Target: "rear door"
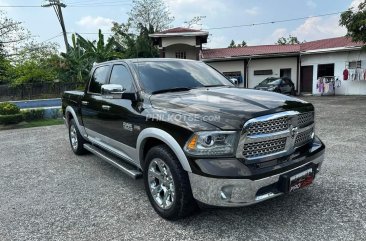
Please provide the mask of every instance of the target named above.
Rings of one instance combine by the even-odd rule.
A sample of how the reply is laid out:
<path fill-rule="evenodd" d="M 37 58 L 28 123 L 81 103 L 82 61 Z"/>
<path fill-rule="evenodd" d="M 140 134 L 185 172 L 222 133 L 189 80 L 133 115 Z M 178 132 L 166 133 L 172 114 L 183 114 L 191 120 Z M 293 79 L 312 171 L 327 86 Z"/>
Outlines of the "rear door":
<path fill-rule="evenodd" d="M 97 133 L 101 132 L 103 128 L 103 124 L 101 121 L 100 116 L 102 115 L 102 111 L 103 99 L 101 95 L 101 86 L 107 83 L 107 79 L 110 71 L 110 65 L 105 65 L 103 66 L 99 66 L 95 68 L 93 72 L 88 86 L 84 96 L 81 103 L 81 109 L 83 122 L 87 135 L 93 137 L 97 137 Z"/>

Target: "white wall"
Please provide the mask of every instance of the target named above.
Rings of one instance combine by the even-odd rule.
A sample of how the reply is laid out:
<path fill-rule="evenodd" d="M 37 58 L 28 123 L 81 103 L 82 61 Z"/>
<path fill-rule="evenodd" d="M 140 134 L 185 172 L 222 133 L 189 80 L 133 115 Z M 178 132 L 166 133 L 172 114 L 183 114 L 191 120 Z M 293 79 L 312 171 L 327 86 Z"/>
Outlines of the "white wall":
<path fill-rule="evenodd" d="M 192 46 L 196 46 L 196 38 L 195 36 L 191 37 L 187 37 L 186 36 L 182 37 L 168 37 L 162 38 L 162 47 L 167 47 L 171 45 L 178 44 L 184 44 Z"/>
<path fill-rule="evenodd" d="M 185 51 L 186 53 L 186 59 L 189 59 L 196 60 L 199 49 L 196 48 L 188 45 L 178 44 L 177 45 L 173 45 L 165 48 L 165 57 L 168 58 L 176 58 L 176 52 L 181 51 Z"/>
<path fill-rule="evenodd" d="M 248 75 L 249 82 L 248 88 L 252 88 L 259 84 L 260 82 L 266 78 L 271 77 L 281 77 L 280 74 L 280 69 L 284 69 L 289 68 L 291 69 L 291 79 L 295 85 L 296 90 L 297 88 L 297 58 L 295 57 L 290 57 L 286 58 L 281 58 L 259 59 L 252 59 L 249 63 L 248 71 L 249 75 L 249 77 Z M 271 75 L 254 75 L 254 71 L 257 70 L 269 70 L 270 68 L 273 72 L 274 73 Z"/>
<path fill-rule="evenodd" d="M 231 61 L 227 60 L 226 61 L 218 62 L 209 62 L 207 63 L 216 69 L 221 72 L 235 72 L 240 71 L 243 79 L 244 81 L 244 60 Z M 243 83 L 242 84 L 241 82 L 240 87 L 243 87 Z"/>
<path fill-rule="evenodd" d="M 366 95 L 366 80 L 356 81 L 349 80 L 345 81 L 343 79 L 343 72 L 346 66 L 346 62 L 352 61 L 356 61 L 361 60 L 361 68 L 366 69 L 366 52 L 354 51 L 349 52 L 327 53 L 305 55 L 301 56 L 301 65 L 306 66 L 313 65 L 313 94 L 320 94 L 316 88 L 317 80 L 318 64 L 334 64 L 334 75 L 338 77 L 341 81 L 341 87 L 335 90 L 337 95 Z"/>

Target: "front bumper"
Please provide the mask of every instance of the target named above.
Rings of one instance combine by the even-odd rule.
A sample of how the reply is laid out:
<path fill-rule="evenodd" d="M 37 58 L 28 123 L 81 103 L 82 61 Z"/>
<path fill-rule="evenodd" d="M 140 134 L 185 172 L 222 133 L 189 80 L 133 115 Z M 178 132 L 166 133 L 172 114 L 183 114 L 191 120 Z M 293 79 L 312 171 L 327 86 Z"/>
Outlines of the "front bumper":
<path fill-rule="evenodd" d="M 233 207 L 237 207 L 250 205 L 284 194 L 278 187 L 280 177 L 284 174 L 302 168 L 306 166 L 311 165 L 316 167 L 316 174 L 320 171 L 322 163 L 324 159 L 324 145 L 322 144 L 322 151 L 313 156 L 309 156 L 301 162 L 302 164 L 291 169 L 262 178 L 257 179 L 245 178 L 220 178 L 201 175 L 193 173 L 189 173 L 189 177 L 194 198 L 200 202 L 212 206 Z"/>

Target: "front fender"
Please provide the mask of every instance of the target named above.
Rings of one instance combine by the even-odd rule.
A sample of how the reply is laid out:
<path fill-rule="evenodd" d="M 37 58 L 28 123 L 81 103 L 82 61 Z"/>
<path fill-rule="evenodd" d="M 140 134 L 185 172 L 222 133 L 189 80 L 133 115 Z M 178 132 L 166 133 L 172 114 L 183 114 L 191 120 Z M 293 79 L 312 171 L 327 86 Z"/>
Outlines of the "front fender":
<path fill-rule="evenodd" d="M 156 128 L 150 127 L 152 128 L 147 128 L 142 131 L 139 135 L 137 141 L 138 159 L 141 164 L 143 163 L 143 148 L 147 139 L 150 138 L 154 138 L 159 140 L 166 144 L 174 153 L 178 159 L 184 170 L 188 172 L 192 172 L 192 171 L 187 158 L 184 152 L 181 147 L 175 139 L 167 132 L 163 130 Z"/>

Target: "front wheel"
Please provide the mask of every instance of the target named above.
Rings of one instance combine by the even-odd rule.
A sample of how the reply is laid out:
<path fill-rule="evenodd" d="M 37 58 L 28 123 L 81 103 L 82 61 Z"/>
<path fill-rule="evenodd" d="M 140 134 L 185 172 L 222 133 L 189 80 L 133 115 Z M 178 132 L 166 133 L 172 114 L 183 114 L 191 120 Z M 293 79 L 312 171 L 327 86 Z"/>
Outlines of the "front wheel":
<path fill-rule="evenodd" d="M 150 202 L 156 212 L 162 217 L 169 220 L 175 220 L 190 215 L 198 207 L 193 197 L 188 175 L 186 171 L 184 171 L 174 153 L 165 145 L 160 145 L 154 147 L 148 151 L 145 159 L 144 180 L 145 188 Z"/>

